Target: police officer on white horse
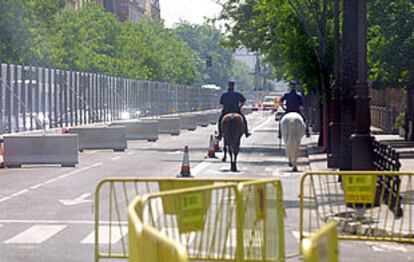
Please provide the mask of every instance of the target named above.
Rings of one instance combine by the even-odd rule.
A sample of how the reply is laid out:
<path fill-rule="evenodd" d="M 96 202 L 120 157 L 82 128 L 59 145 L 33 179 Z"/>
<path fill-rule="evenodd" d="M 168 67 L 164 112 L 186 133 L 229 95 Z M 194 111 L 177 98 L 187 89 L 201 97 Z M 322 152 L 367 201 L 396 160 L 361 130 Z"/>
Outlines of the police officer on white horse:
<path fill-rule="evenodd" d="M 306 119 L 303 113 L 303 106 L 304 104 L 302 95 L 297 92 L 296 90 L 297 82 L 293 80 L 289 82 L 290 92 L 284 94 L 280 100 L 280 103 L 282 107 L 286 112 L 285 114 L 292 112 L 295 112 L 301 115 L 303 119 L 304 123 L 306 123 Z M 306 136 L 310 138 L 310 133 L 307 124 L 306 125 Z M 281 128 L 279 128 L 279 139 L 281 139 Z M 286 102 L 286 105 L 284 105 L 284 102 Z"/>

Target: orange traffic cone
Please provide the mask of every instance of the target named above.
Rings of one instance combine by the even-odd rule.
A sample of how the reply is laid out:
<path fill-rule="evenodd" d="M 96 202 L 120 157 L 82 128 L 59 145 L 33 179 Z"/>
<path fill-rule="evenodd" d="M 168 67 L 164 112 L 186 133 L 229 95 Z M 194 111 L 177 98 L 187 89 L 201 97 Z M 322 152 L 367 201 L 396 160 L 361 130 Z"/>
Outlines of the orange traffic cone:
<path fill-rule="evenodd" d="M 211 135 L 210 138 L 210 143 L 208 151 L 208 156 L 206 157 L 211 158 L 216 158 L 215 154 L 215 150 L 213 140 L 213 135 Z"/>
<path fill-rule="evenodd" d="M 188 146 L 185 146 L 184 150 L 184 154 L 181 168 L 181 172 L 179 177 L 191 177 L 190 168 L 189 151 Z"/>
<path fill-rule="evenodd" d="M 217 132 L 215 132 L 216 136 L 215 134 L 214 139 L 213 141 L 214 143 L 214 148 L 215 152 L 221 152 L 220 146 L 219 142 L 221 142 L 216 138 L 217 136 Z"/>

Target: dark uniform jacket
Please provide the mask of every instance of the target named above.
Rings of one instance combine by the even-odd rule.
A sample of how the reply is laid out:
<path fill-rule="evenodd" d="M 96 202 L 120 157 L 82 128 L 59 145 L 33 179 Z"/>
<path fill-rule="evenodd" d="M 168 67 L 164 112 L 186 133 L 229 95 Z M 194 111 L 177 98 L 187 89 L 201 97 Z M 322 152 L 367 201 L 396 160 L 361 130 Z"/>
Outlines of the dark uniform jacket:
<path fill-rule="evenodd" d="M 294 90 L 290 90 L 292 91 L 288 93 L 285 93 L 281 99 L 281 103 L 284 103 L 282 102 L 286 101 L 286 112 L 300 112 L 299 108 L 302 106 L 303 106 L 303 97 Z"/>
<path fill-rule="evenodd" d="M 240 103 L 244 103 L 246 101 L 245 97 L 241 94 L 237 92 L 233 91 L 228 91 L 224 93 L 223 93 L 220 99 L 220 104 L 223 105 L 223 112 L 226 113 L 240 113 Z"/>

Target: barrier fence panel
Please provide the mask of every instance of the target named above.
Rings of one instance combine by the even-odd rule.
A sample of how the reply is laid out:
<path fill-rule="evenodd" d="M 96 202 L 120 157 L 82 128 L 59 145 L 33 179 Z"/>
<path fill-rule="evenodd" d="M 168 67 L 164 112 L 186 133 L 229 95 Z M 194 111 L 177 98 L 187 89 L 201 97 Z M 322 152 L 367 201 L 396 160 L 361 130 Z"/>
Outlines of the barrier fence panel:
<path fill-rule="evenodd" d="M 0 133 L 13 133 L 48 128 L 63 127 L 148 116 L 155 116 L 175 112 L 194 111 L 218 108 L 219 96 L 222 90 L 199 86 L 195 87 L 177 85 L 173 84 L 116 77 L 85 72 L 77 72 L 22 65 L 4 64 L 0 63 L 0 108 L 2 112 L 0 119 Z"/>
<path fill-rule="evenodd" d="M 128 236 L 127 213 L 128 205 L 138 196 L 142 196 L 146 194 L 175 189 L 207 185 L 230 183 L 231 182 L 236 183 L 246 181 L 246 179 L 175 179 L 151 178 L 147 179 L 141 178 L 109 178 L 99 182 L 96 188 L 95 197 L 95 261 L 105 258 L 128 258 Z"/>
<path fill-rule="evenodd" d="M 151 194 L 140 197 L 135 209 L 144 226 L 154 229 L 161 234 L 186 248 L 190 260 L 201 261 L 281 261 L 285 259 L 284 246 L 284 230 L 283 223 L 282 190 L 280 181 L 275 179 L 260 180 L 243 183 L 231 183 L 174 190 Z M 130 245 L 130 254 L 136 254 L 143 247 Z M 154 252 L 146 253 L 145 257 L 154 257 Z"/>
<path fill-rule="evenodd" d="M 331 221 L 316 233 L 309 238 L 303 239 L 301 247 L 304 262 L 318 262 L 322 261 L 337 262 L 338 260 L 338 239 L 337 224 L 338 223 Z"/>
<path fill-rule="evenodd" d="M 387 241 L 406 243 L 414 243 L 414 234 L 413 225 L 414 215 L 413 211 L 414 199 L 413 173 L 401 172 L 369 171 L 357 171 L 353 172 L 314 172 L 305 174 L 301 180 L 300 217 L 300 240 L 306 237 L 320 229 L 322 224 L 329 221 L 337 221 L 339 239 L 346 240 Z"/>
<path fill-rule="evenodd" d="M 137 213 L 138 206 L 140 198 L 138 196 L 129 207 L 128 213 L 129 235 L 129 242 L 132 248 L 129 251 L 129 261 L 133 262 L 144 261 L 158 261 L 181 262 L 188 262 L 186 248 L 163 235 L 158 231 L 142 223 Z"/>

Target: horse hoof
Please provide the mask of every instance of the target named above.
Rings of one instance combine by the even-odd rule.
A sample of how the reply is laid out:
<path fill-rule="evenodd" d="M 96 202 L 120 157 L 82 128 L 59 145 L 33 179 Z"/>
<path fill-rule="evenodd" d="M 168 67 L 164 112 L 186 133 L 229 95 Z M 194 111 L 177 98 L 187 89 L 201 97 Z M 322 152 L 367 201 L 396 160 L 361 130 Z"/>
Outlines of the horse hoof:
<path fill-rule="evenodd" d="M 224 158 L 223 157 L 222 162 L 226 162 L 226 158 Z"/>
<path fill-rule="evenodd" d="M 292 167 L 292 163 L 290 162 L 288 163 L 289 167 Z"/>
<path fill-rule="evenodd" d="M 299 171 L 298 170 L 298 168 L 297 167 L 293 167 L 292 171 L 295 172 Z"/>

